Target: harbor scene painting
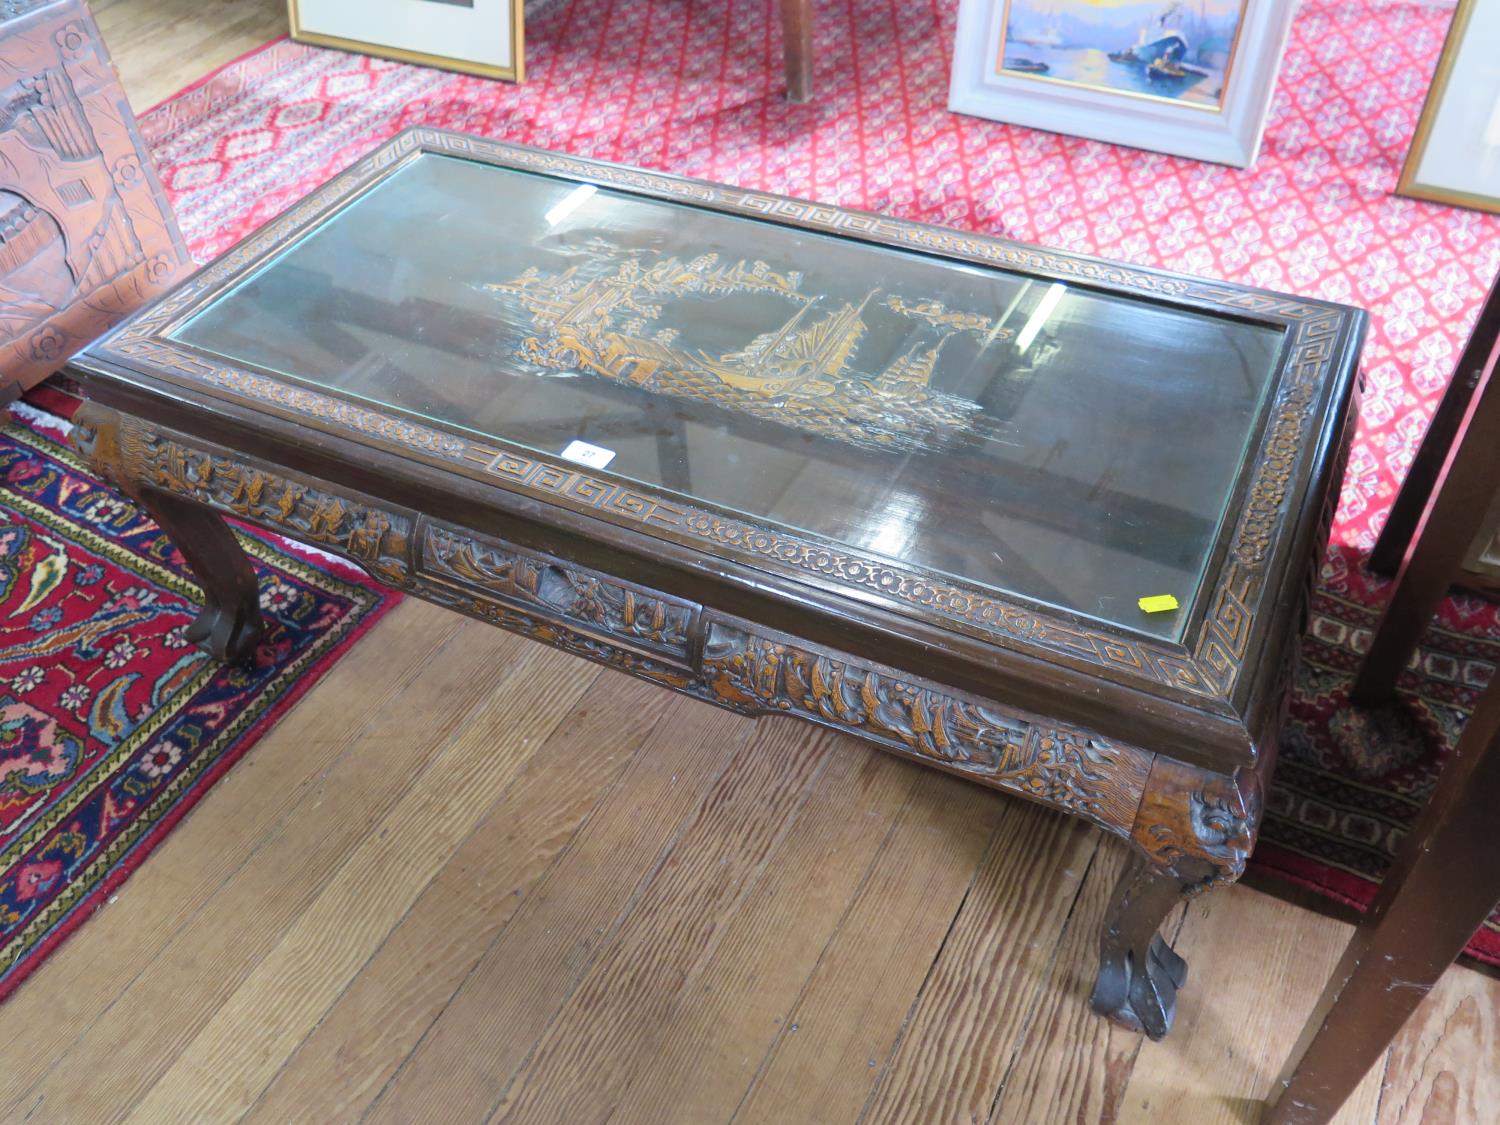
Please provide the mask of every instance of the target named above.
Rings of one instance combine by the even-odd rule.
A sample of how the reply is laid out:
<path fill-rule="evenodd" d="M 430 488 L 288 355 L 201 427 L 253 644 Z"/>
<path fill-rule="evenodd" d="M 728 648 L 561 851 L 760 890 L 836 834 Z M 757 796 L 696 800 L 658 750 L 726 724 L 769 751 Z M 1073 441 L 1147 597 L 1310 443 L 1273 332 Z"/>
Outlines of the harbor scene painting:
<path fill-rule="evenodd" d="M 1219 110 L 1246 0 L 1008 0 L 997 63 L 1002 73 L 1028 75 L 1113 91 L 1159 97 Z"/>

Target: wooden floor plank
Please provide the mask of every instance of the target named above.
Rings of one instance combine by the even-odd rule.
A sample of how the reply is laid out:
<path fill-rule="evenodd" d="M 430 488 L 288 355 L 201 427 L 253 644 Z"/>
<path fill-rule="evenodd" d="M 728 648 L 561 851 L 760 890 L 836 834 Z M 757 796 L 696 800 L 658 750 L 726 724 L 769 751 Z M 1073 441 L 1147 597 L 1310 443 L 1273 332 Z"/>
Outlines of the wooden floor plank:
<path fill-rule="evenodd" d="M 1056 949 L 1056 938 L 1071 911 L 1100 834 L 1082 822 L 1014 799 L 1008 802 L 978 879 L 963 905 L 908 1018 L 902 1037 L 861 1118 L 866 1122 L 986 1121 Z"/>
<path fill-rule="evenodd" d="M 414 782 L 398 804 L 374 826 L 309 907 L 179 1055 L 128 1118 L 142 1125 L 165 1120 L 217 1121 L 238 1119 L 257 1099 L 295 1047 L 309 1033 L 462 842 L 589 689 L 602 670 L 569 654 L 529 644 L 508 674 Z"/>
<path fill-rule="evenodd" d="M 804 1118 L 813 1106 L 823 1122 L 854 1122 L 899 1037 L 903 1021 L 972 884 L 1008 801 L 993 793 L 943 774 L 926 773 L 874 858 L 869 875 L 789 1013 L 734 1119 L 737 1125 L 781 1125 Z"/>
<path fill-rule="evenodd" d="M 210 70 L 287 31 L 287 6 L 282 0 L 93 0 L 89 4 L 122 78 L 131 106 L 138 114 L 192 82 Z"/>
<path fill-rule="evenodd" d="M 1469 1125 L 1500 1120 L 1500 981 L 1459 965 L 1449 969 L 1392 1044 L 1378 1110 L 1378 1125 Z"/>
<path fill-rule="evenodd" d="M 654 1125 L 667 1120 L 726 1121 L 732 1115 L 803 986 L 867 876 L 883 842 L 897 822 L 917 784 L 920 768 L 846 737 L 838 737 L 826 769 L 782 844 L 769 856 L 744 903 L 715 937 L 715 946 L 679 988 L 679 1000 L 658 1022 L 642 1027 L 609 1068 L 631 1077 L 609 1118 L 612 1123 Z"/>
<path fill-rule="evenodd" d="M 1156 1125 L 1165 1121 L 1233 1125 L 1256 1120 L 1269 1090 L 1353 928 L 1347 924 L 1325 919 L 1245 887 L 1237 886 L 1192 899 L 1176 947 L 1189 964 L 1187 986 L 1179 994 L 1174 1029 L 1163 1042 L 1143 1044 L 1121 1102 L 1120 1121 Z M 1365 1087 L 1347 1111 L 1347 1120 L 1368 1123 L 1374 1116 L 1370 1088 Z"/>
<path fill-rule="evenodd" d="M 430 1026 L 554 861 L 571 845 L 604 794 L 611 789 L 672 702 L 661 689 L 621 674 L 605 673 L 584 702 L 527 765 L 524 774 L 450 860 L 252 1108 L 245 1121 L 275 1125 L 292 1120 L 331 1121 L 352 1119 L 367 1107 Z"/>
<path fill-rule="evenodd" d="M 462 625 L 452 641 L 437 653 L 403 694 L 378 707 L 368 728 L 304 795 L 226 884 L 184 925 L 25 1099 L 27 1105 L 43 1104 L 61 1120 L 110 1120 L 133 1105 L 281 937 L 375 823 L 407 792 L 414 776 L 433 758 L 532 643 L 473 621 Z M 189 819 L 216 822 L 227 807 L 216 790 Z M 334 700 L 329 700 L 349 726 L 359 722 Z M 154 920 L 140 915 L 135 923 L 148 930 Z"/>
<path fill-rule="evenodd" d="M 695 701 L 676 698 L 628 768 L 626 776 L 591 819 L 588 832 L 549 870 L 373 1105 L 367 1120 L 403 1124 L 420 1119 L 441 1103 L 454 1120 L 480 1120 L 494 1106 L 536 1042 L 583 976 L 644 882 L 655 872 L 688 817 L 741 755 L 753 725 L 741 717 Z"/>
<path fill-rule="evenodd" d="M 1114 1122 L 1143 1037 L 1096 1016 L 1087 1005 L 1097 971 L 1100 928 L 1129 848 L 1121 841 L 1105 837 L 1096 852 L 1058 946 L 1058 955 L 1047 977 L 1021 1047 L 1013 1059 L 992 1121 L 999 1125 L 1062 1125 L 1083 1122 Z"/>
<path fill-rule="evenodd" d="M 258 742 L 249 755 L 222 778 L 100 912 L 58 949 L 0 1010 L 0 1120 L 12 1113 L 27 1090 L 34 1086 L 146 968 L 213 894 L 243 872 L 252 853 L 310 793 L 326 787 L 325 773 L 359 743 L 385 701 L 404 696 L 463 624 L 458 616 L 420 603 L 404 603 L 379 623 L 359 646 L 330 670 L 321 685 Z M 397 774 L 385 793 L 386 800 L 398 793 L 403 782 Z M 412 693 L 426 699 L 426 690 L 419 687 Z"/>
<path fill-rule="evenodd" d="M 629 1076 L 634 1042 L 657 1027 L 681 996 L 681 989 L 745 899 L 748 884 L 798 820 L 831 756 L 835 734 L 797 723 L 755 723 L 745 749 L 702 804 L 615 934 L 541 1038 L 490 1120 L 498 1122 L 597 1122 L 606 1119 Z"/>

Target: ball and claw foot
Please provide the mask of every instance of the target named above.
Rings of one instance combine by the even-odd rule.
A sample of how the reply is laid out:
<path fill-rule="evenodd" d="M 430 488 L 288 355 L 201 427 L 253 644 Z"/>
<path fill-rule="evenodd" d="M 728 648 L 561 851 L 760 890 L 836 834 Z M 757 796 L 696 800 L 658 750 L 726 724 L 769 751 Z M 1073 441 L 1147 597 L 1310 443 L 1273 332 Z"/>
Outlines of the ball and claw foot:
<path fill-rule="evenodd" d="M 1159 866 L 1134 850 L 1121 873 L 1101 936 L 1099 973 L 1090 1004 L 1096 1012 L 1158 1041 L 1171 1029 L 1178 990 L 1185 985 L 1188 965 L 1157 932 L 1164 918 L 1191 888 L 1199 887 L 1214 873 L 1210 865 L 1200 860 L 1182 859 L 1173 867 Z"/>
<path fill-rule="evenodd" d="M 1176 994 L 1186 983 L 1188 964 L 1158 935 L 1153 935 L 1143 955 L 1139 950 L 1121 951 L 1121 955 L 1102 964 L 1090 1004 L 1096 1012 L 1133 1031 L 1143 1032 L 1153 1040 L 1160 1040 L 1170 1030 L 1175 1012 Z"/>
<path fill-rule="evenodd" d="M 250 662 L 263 631 L 263 623 L 257 608 L 252 606 L 252 612 L 236 612 L 211 605 L 202 610 L 197 617 L 188 627 L 184 635 L 189 642 L 198 646 L 219 662 L 241 664 Z"/>

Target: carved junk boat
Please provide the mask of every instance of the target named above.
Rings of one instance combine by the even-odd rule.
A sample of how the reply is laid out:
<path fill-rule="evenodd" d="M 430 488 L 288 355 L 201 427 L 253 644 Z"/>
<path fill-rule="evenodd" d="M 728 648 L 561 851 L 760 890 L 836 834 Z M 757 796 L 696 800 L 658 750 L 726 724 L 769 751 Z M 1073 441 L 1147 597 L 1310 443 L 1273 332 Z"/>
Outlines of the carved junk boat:
<path fill-rule="evenodd" d="M 943 348 L 955 334 L 970 332 L 988 343 L 1015 335 L 987 316 L 949 310 L 934 300 L 912 301 L 871 289 L 860 301 L 819 310 L 820 298 L 801 292 L 798 273 L 777 274 L 764 262 L 720 266 L 716 255 L 708 254 L 686 263 L 671 257 L 647 267 L 628 257 L 609 274 L 585 278 L 575 266 L 549 278 L 533 267 L 513 281 L 489 284 L 486 289 L 514 298 L 527 310 L 538 333 L 521 341 L 520 357 L 537 366 L 592 374 L 659 393 L 708 402 L 812 434 L 878 450 L 934 448 L 959 435 L 976 435 L 984 409 L 980 404 L 929 385 Z M 649 329 L 662 313 L 662 298 L 735 292 L 771 293 L 799 303 L 798 311 L 774 330 L 757 335 L 744 349 L 717 355 L 678 346 L 676 328 Z M 867 331 L 866 310 L 873 305 L 925 323 L 939 332 L 913 344 L 877 373 L 866 373 L 853 367 L 853 356 Z M 1030 370 L 1020 365 L 1012 374 L 1021 378 Z"/>

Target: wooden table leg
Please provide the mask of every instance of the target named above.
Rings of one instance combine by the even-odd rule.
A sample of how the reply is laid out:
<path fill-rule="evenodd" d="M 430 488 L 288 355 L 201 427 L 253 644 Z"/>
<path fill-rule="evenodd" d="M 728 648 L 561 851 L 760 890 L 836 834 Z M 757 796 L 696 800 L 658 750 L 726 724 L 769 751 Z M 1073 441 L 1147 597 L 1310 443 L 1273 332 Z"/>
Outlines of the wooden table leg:
<path fill-rule="evenodd" d="M 1500 850 L 1494 838 L 1495 810 L 1500 804 L 1500 686 L 1490 687 L 1465 729 L 1427 809 L 1406 838 L 1368 916 L 1361 923 L 1291 1053 L 1264 1120 L 1270 1125 L 1312 1125 L 1330 1120 L 1500 900 Z"/>
<path fill-rule="evenodd" d="M 258 584 L 250 561 L 223 518 L 211 509 L 151 487 L 150 482 L 130 479 L 120 455 L 121 419 L 115 411 L 87 402 L 74 417 L 73 443 L 102 477 L 140 503 L 178 548 L 203 591 L 205 606 L 185 635 L 219 661 L 238 662 L 251 656 L 264 627 L 258 604 Z"/>
<path fill-rule="evenodd" d="M 812 0 L 780 0 L 780 10 L 784 40 L 784 61 L 788 100 L 797 103 L 805 102 L 811 97 L 813 72 L 812 57 Z"/>
<path fill-rule="evenodd" d="M 1390 698 L 1400 674 L 1458 574 L 1468 548 L 1477 535 L 1500 478 L 1500 384 L 1491 389 L 1495 367 L 1500 355 L 1500 338 L 1491 345 L 1481 376 L 1458 432 L 1441 469 L 1394 582 L 1394 588 L 1355 683 L 1351 698 L 1362 704 L 1377 704 Z"/>
<path fill-rule="evenodd" d="M 1159 757 L 1154 763 L 1132 833 L 1134 851 L 1117 884 L 1101 935 L 1099 972 L 1090 1002 L 1095 1012 L 1158 1040 L 1171 1029 L 1177 992 L 1185 984 L 1188 966 L 1157 932 L 1164 918 L 1180 900 L 1237 880 L 1251 851 L 1261 814 L 1259 777 L 1250 770 L 1233 776 L 1213 773 Z"/>

